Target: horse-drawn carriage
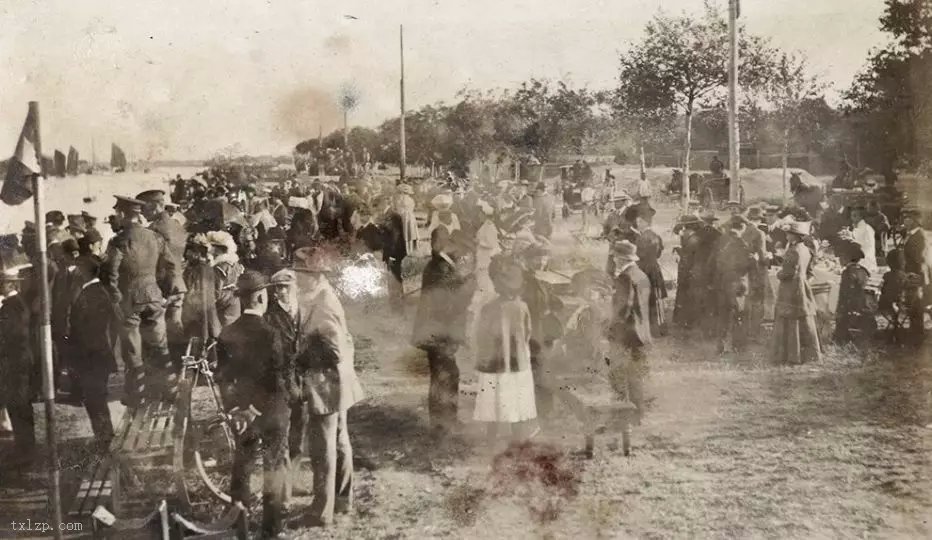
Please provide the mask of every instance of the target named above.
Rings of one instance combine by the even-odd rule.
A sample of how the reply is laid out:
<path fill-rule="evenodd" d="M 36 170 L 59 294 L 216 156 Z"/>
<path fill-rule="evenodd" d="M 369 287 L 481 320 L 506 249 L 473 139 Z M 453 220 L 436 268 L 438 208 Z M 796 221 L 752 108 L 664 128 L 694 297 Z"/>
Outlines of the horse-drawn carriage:
<path fill-rule="evenodd" d="M 730 187 L 731 181 L 729 177 L 725 175 L 691 173 L 689 177 L 689 185 L 690 195 L 697 198 L 703 208 L 723 208 L 730 199 Z M 682 194 L 683 176 L 683 171 L 679 169 L 674 169 L 670 181 L 664 191 L 669 195 L 678 195 Z M 738 202 L 744 203 L 744 196 L 743 189 L 739 187 Z"/>

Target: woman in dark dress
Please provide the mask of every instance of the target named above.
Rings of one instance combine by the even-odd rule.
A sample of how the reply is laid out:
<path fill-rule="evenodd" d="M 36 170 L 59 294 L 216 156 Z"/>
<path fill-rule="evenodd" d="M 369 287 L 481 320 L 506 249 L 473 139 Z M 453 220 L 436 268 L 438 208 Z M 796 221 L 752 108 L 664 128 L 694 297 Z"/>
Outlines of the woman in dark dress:
<path fill-rule="evenodd" d="M 645 205 L 638 205 L 632 208 L 636 211 L 633 217 L 639 234 L 635 244 L 637 246 L 638 266 L 647 276 L 650 283 L 650 293 L 649 300 L 651 332 L 653 336 L 661 336 L 666 334 L 667 330 L 664 308 L 664 302 L 667 296 L 665 282 L 659 262 L 660 257 L 664 248 L 661 237 L 650 228 L 653 215 L 657 212 L 652 208 Z"/>
<path fill-rule="evenodd" d="M 834 337 L 835 342 L 842 344 L 858 341 L 863 342 L 870 339 L 876 330 L 876 320 L 873 312 L 868 304 L 865 289 L 871 274 L 859 263 L 865 256 L 859 245 L 852 242 L 847 242 L 840 247 L 839 255 L 847 264 L 842 272 L 841 277 L 836 314 L 836 323 Z"/>

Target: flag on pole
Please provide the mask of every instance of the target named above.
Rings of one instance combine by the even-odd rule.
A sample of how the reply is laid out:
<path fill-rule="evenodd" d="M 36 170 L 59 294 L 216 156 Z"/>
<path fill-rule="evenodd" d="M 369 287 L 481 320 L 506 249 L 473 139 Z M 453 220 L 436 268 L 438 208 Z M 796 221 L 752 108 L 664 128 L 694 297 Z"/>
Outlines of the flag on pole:
<path fill-rule="evenodd" d="M 9 205 L 18 205 L 26 201 L 33 195 L 32 188 L 31 176 L 42 172 L 41 165 L 41 158 L 38 154 L 36 144 L 39 135 L 38 130 L 38 121 L 31 108 L 28 113 L 13 155 L 8 163 L 6 177 L 0 192 L 0 200 Z"/>

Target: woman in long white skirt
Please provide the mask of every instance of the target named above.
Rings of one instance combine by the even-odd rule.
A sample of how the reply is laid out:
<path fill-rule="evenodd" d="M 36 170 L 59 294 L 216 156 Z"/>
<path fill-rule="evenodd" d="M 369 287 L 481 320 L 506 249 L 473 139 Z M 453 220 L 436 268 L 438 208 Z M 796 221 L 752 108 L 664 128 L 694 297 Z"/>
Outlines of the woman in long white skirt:
<path fill-rule="evenodd" d="M 515 262 L 500 255 L 493 258 L 489 271 L 498 296 L 482 308 L 478 322 L 478 334 L 481 338 L 478 343 L 476 358 L 476 366 L 478 373 L 478 386 L 474 420 L 488 423 L 488 437 L 494 440 L 501 425 L 510 425 L 513 438 L 524 438 L 530 436 L 526 427 L 537 415 L 534 390 L 534 384 L 530 361 L 530 316 L 527 306 L 520 298 L 523 281 L 522 268 Z"/>

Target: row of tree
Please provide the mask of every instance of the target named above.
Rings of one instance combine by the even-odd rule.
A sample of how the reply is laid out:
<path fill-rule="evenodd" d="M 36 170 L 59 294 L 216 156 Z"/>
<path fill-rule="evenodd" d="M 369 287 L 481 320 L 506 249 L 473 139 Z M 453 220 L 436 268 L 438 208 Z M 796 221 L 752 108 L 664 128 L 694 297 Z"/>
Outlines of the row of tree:
<path fill-rule="evenodd" d="M 687 157 L 693 144 L 703 148 L 721 148 L 727 141 L 724 99 L 727 86 L 728 24 L 716 5 L 707 1 L 701 14 L 657 14 L 646 27 L 641 39 L 620 55 L 617 87 L 598 90 L 574 87 L 562 81 L 532 79 L 511 90 L 462 90 L 454 103 L 428 105 L 406 114 L 407 161 L 420 165 L 443 164 L 463 171 L 471 160 L 498 161 L 532 155 L 544 161 L 556 154 L 613 153 L 618 161 L 635 160 L 646 152 L 667 153 L 680 146 Z M 924 140 L 932 139 L 927 121 L 929 94 L 921 83 L 930 80 L 930 3 L 924 0 L 885 0 L 888 7 L 880 24 L 896 38 L 888 49 L 873 52 L 868 66 L 846 93 L 843 108 L 835 109 L 824 100 L 828 85 L 812 74 L 803 54 L 778 50 L 765 39 L 739 30 L 741 103 L 739 113 L 742 140 L 760 148 L 814 152 L 830 160 L 843 159 L 891 172 L 896 165 L 916 166 Z M 311 153 L 319 146 L 338 148 L 347 143 L 358 157 L 366 147 L 374 160 L 396 164 L 399 154 L 399 120 L 396 116 L 374 129 L 355 127 L 345 136 L 341 130 L 322 138 L 298 143 L 296 153 Z"/>

